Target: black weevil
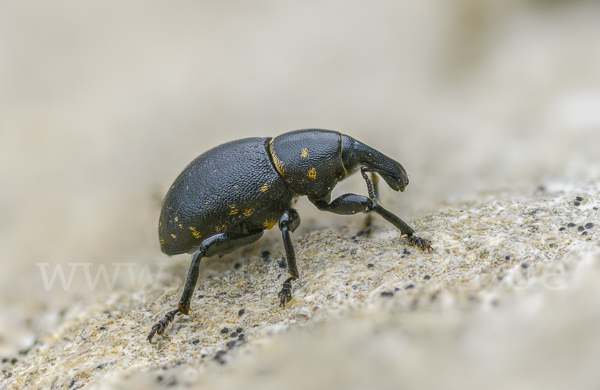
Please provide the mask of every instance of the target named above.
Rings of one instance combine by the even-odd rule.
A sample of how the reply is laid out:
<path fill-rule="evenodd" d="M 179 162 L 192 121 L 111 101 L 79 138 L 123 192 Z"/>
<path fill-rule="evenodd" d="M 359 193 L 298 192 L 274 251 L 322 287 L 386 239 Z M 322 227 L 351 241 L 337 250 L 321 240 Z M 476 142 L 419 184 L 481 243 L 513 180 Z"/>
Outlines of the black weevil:
<path fill-rule="evenodd" d="M 192 161 L 177 178 L 164 198 L 159 223 L 159 235 L 162 251 L 166 254 L 194 253 L 183 292 L 177 308 L 171 311 L 153 327 L 148 336 L 150 343 L 155 333 L 162 334 L 178 312 L 189 314 L 192 295 L 198 278 L 200 260 L 205 257 L 222 256 L 260 239 L 265 229 L 270 229 L 278 223 L 282 234 L 290 277 L 285 281 L 279 294 L 281 307 L 292 298 L 291 280 L 299 278 L 290 232 L 296 231 L 301 219 L 293 206 L 299 196 L 306 196 L 320 210 L 344 215 L 375 212 L 394 225 L 418 248 L 431 250 L 430 241 L 413 235 L 414 230 L 398 217 L 381 206 L 377 200 L 377 177 L 374 173 L 379 174 L 394 191 L 403 191 L 408 184 L 408 176 L 402 165 L 378 151 L 346 135 L 333 131 L 317 129 L 308 129 L 289 132 L 273 138 L 250 138 L 229 142 L 209 150 Z M 344 194 L 331 201 L 331 193 L 336 184 L 359 169 L 367 184 L 369 197 L 353 194 Z M 367 172 L 371 172 L 372 181 L 368 178 Z"/>

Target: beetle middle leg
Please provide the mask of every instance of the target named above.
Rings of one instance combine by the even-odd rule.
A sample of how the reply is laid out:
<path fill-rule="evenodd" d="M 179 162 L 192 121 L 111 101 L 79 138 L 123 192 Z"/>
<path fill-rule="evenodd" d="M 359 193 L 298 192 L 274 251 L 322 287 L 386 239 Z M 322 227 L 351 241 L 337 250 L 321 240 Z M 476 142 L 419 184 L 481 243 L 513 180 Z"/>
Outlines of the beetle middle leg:
<path fill-rule="evenodd" d="M 347 215 L 352 215 L 360 212 L 369 213 L 373 211 L 380 215 L 386 220 L 398 228 L 402 234 L 408 236 L 409 241 L 421 249 L 431 251 L 432 249 L 430 240 L 414 236 L 414 230 L 400 218 L 378 204 L 377 201 L 361 195 L 353 194 L 350 193 L 342 195 L 330 202 L 324 199 L 312 201 L 319 210 L 332 212 L 336 214 Z"/>
<path fill-rule="evenodd" d="M 147 338 L 150 343 L 155 334 L 162 335 L 168 325 L 174 318 L 177 313 L 189 314 L 190 308 L 190 304 L 199 275 L 199 266 L 202 258 L 228 254 L 242 247 L 253 243 L 261 238 L 263 234 L 263 230 L 254 230 L 247 233 L 222 233 L 211 236 L 204 240 L 197 251 L 194 254 L 183 291 L 177 308 L 168 312 L 159 322 L 154 325 Z"/>
<path fill-rule="evenodd" d="M 280 306 L 283 307 L 292 297 L 292 290 L 291 281 L 300 277 L 297 269 L 295 253 L 290 236 L 290 232 L 294 232 L 299 226 L 301 221 L 299 215 L 295 209 L 289 209 L 284 212 L 279 221 L 279 225 L 282 235 L 286 254 L 288 271 L 291 276 L 283 283 L 283 287 L 278 295 L 280 298 Z"/>

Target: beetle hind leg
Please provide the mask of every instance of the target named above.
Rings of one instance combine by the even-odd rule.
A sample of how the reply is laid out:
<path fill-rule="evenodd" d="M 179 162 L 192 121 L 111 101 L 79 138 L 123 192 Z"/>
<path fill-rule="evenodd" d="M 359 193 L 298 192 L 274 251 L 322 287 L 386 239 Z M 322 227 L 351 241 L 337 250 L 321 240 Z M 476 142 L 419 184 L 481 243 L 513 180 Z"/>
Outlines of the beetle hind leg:
<path fill-rule="evenodd" d="M 147 338 L 150 343 L 155 334 L 162 335 L 169 324 L 174 318 L 177 313 L 189 314 L 190 310 L 190 305 L 199 275 L 199 265 L 203 257 L 211 257 L 217 255 L 223 255 L 250 244 L 261 238 L 263 234 L 263 230 L 253 230 L 246 233 L 222 233 L 211 236 L 204 240 L 200 246 L 198 251 L 195 252 L 188 273 L 185 285 L 177 308 L 168 312 L 160 321 L 153 326 Z"/>

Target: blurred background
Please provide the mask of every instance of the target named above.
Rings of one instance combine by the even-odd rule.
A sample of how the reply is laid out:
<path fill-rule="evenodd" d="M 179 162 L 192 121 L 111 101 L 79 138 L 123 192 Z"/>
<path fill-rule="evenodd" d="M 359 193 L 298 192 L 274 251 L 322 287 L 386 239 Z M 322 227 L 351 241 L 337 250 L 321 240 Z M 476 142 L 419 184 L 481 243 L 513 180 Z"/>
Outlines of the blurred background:
<path fill-rule="evenodd" d="M 197 155 L 225 141 L 252 136 L 274 136 L 291 130 L 313 127 L 337 130 L 355 137 L 402 162 L 412 178 L 406 193 L 383 192 L 383 201 L 405 219 L 419 218 L 453 200 L 468 198 L 481 191 L 537 185 L 546 179 L 593 180 L 600 178 L 600 2 L 579 0 L 545 0 L 261 1 L 116 1 L 88 2 L 59 0 L 0 2 L 0 357 L 32 343 L 36 317 L 93 293 L 81 285 L 66 292 L 59 288 L 46 292 L 36 263 L 63 264 L 82 262 L 109 264 L 117 262 L 153 263 L 175 261 L 160 253 L 156 228 L 161 198 L 180 171 Z M 304 230 L 361 223 L 317 213 L 307 201 L 299 202 Z M 352 191 L 367 193 L 363 181 L 357 176 L 338 186 L 337 193 Z"/>

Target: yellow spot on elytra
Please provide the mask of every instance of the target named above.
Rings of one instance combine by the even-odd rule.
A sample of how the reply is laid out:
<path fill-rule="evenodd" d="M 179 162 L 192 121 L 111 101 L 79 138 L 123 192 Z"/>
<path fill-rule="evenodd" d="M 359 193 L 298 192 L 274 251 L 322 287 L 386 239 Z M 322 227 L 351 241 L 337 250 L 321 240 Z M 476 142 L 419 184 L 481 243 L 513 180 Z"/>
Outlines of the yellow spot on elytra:
<path fill-rule="evenodd" d="M 204 204 L 208 205 L 209 203 L 209 201 L 208 201 Z"/>
<path fill-rule="evenodd" d="M 265 192 L 267 191 L 269 187 L 268 183 L 265 183 L 260 189 L 261 192 Z"/>
<path fill-rule="evenodd" d="M 234 215 L 238 213 L 239 211 L 239 210 L 234 208 L 234 210 L 233 208 L 230 212 L 230 215 Z"/>
<path fill-rule="evenodd" d="M 217 172 L 217 169 L 215 169 L 213 173 Z"/>
<path fill-rule="evenodd" d="M 245 216 L 250 216 L 254 211 L 254 209 L 246 209 L 243 214 Z"/>
<path fill-rule="evenodd" d="M 271 220 L 266 221 L 263 223 L 263 227 L 268 230 L 269 229 L 273 228 L 277 222 L 275 219 L 273 219 Z"/>
<path fill-rule="evenodd" d="M 172 238 L 175 239 L 176 239 L 176 235 L 175 234 L 171 234 Z"/>
<path fill-rule="evenodd" d="M 159 227 L 163 226 L 162 225 L 162 222 L 159 222 Z"/>
<path fill-rule="evenodd" d="M 183 225 L 181 224 L 179 224 L 179 228 L 183 228 Z"/>
<path fill-rule="evenodd" d="M 166 243 L 165 242 L 163 238 L 160 238 L 160 243 L 162 244 Z"/>
<path fill-rule="evenodd" d="M 191 230 L 194 237 L 196 238 L 200 238 L 200 233 L 196 231 L 195 227 L 189 227 L 189 230 Z"/>
<path fill-rule="evenodd" d="M 174 222 L 178 222 L 178 217 L 175 217 L 174 220 Z"/>
<path fill-rule="evenodd" d="M 315 180 L 317 175 L 316 170 L 315 168 L 311 168 L 308 172 L 307 176 L 311 179 L 314 180 Z"/>
<path fill-rule="evenodd" d="M 236 186 L 233 186 L 233 188 L 238 188 L 238 185 L 234 185 Z"/>
<path fill-rule="evenodd" d="M 302 158 L 306 158 L 310 156 L 309 155 L 307 148 L 303 148 L 301 152 L 301 156 Z"/>

